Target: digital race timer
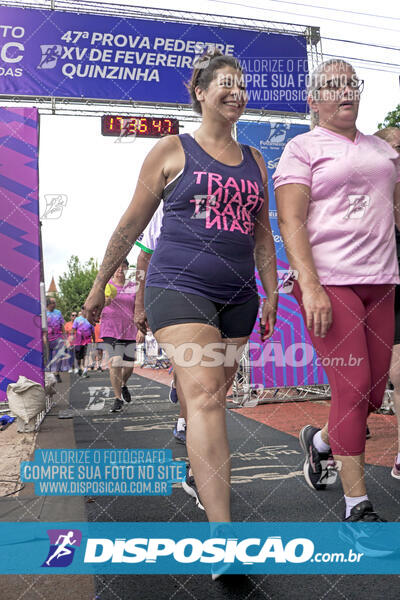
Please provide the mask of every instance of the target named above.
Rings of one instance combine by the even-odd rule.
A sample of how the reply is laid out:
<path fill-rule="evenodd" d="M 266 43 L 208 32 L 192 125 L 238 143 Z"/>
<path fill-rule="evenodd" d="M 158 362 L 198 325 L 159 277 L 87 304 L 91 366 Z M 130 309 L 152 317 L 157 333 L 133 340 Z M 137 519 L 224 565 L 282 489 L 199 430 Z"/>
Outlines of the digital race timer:
<path fill-rule="evenodd" d="M 179 134 L 179 123 L 178 119 L 145 117 L 138 117 L 114 115 L 102 115 L 102 135 L 109 136 L 130 136 L 154 138 L 170 135 Z"/>

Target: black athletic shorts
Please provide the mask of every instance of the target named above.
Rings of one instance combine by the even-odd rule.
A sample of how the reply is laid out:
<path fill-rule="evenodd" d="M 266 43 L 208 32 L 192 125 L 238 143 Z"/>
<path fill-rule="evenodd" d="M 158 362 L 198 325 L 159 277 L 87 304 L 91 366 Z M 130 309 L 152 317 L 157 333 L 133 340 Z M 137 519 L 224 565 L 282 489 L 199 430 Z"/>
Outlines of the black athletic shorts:
<path fill-rule="evenodd" d="M 76 360 L 84 360 L 85 356 L 86 358 L 87 350 L 87 346 L 89 345 L 77 345 L 73 348 L 75 349 L 75 354 Z"/>
<path fill-rule="evenodd" d="M 135 358 L 136 350 L 136 341 L 132 340 L 119 340 L 115 338 L 111 337 L 103 337 L 102 349 L 107 352 L 109 358 L 117 356 L 121 357 L 123 361 L 134 362 Z"/>
<path fill-rule="evenodd" d="M 167 326 L 186 323 L 205 323 L 216 327 L 221 333 L 221 338 L 235 338 L 246 337 L 252 332 L 257 317 L 259 302 L 259 297 L 255 295 L 245 302 L 240 304 L 228 304 L 218 303 L 201 296 L 189 293 L 156 287 L 145 287 L 145 309 L 150 328 L 154 332 Z"/>

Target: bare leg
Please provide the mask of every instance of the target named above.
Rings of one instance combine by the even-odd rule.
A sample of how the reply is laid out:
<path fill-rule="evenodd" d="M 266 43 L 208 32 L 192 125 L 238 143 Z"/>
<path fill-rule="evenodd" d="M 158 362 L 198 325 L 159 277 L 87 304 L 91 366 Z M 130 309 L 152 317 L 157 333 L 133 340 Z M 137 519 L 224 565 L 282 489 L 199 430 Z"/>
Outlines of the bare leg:
<path fill-rule="evenodd" d="M 98 349 L 96 350 L 95 363 L 96 363 L 95 366 L 97 370 L 101 369 L 102 367 L 103 354 L 103 350 L 102 349 Z"/>
<path fill-rule="evenodd" d="M 224 367 L 225 374 L 226 388 L 226 394 L 229 391 L 233 383 L 234 378 L 238 368 L 239 362 L 235 360 L 233 365 L 227 366 Z M 174 384 L 177 389 L 180 406 L 180 412 L 179 417 L 183 417 L 186 421 L 187 417 L 186 404 L 186 400 L 183 391 L 178 382 L 174 370 Z M 248 338 L 236 338 L 234 339 L 224 339 L 225 344 L 225 356 L 226 354 L 226 345 L 233 345 L 237 348 L 242 347 L 244 348 Z M 189 475 L 193 475 L 193 471 L 191 466 L 189 470 Z"/>
<path fill-rule="evenodd" d="M 389 374 L 390 380 L 394 387 L 393 396 L 393 401 L 397 419 L 398 429 L 398 445 L 397 452 L 400 453 L 400 344 L 396 344 L 393 348 L 390 370 Z"/>
<path fill-rule="evenodd" d="M 177 418 L 184 418 L 186 422 L 187 417 L 186 410 L 186 401 L 183 392 L 178 383 L 175 371 L 173 371 L 173 378 L 174 386 L 177 390 L 178 398 L 180 408 L 179 417 Z"/>
<path fill-rule="evenodd" d="M 343 488 L 344 494 L 349 497 L 360 497 L 367 494 L 364 477 L 365 453 L 357 456 L 344 456 L 334 455 L 334 459 L 342 466 L 339 472 L 340 477 Z"/>
<path fill-rule="evenodd" d="M 110 365 L 110 368 L 109 368 L 111 384 L 116 398 L 121 399 L 122 377 L 122 367 Z"/>
<path fill-rule="evenodd" d="M 133 370 L 133 365 L 132 367 L 128 367 L 124 366 L 122 369 L 122 386 L 124 386 L 126 385 L 129 378 L 132 374 Z"/>
<path fill-rule="evenodd" d="M 198 490 L 209 521 L 214 522 L 230 521 L 230 458 L 225 419 L 226 387 L 226 378 L 223 352 L 220 361 L 203 357 L 204 346 L 214 343 L 223 345 L 218 330 L 209 325 L 194 323 L 169 326 L 156 332 L 156 339 L 164 348 L 174 367 L 178 383 L 178 389 L 186 400 L 187 416 L 187 450 Z M 196 365 L 186 366 L 184 360 L 178 359 L 171 346 L 176 348 L 190 341 L 202 349 Z"/>

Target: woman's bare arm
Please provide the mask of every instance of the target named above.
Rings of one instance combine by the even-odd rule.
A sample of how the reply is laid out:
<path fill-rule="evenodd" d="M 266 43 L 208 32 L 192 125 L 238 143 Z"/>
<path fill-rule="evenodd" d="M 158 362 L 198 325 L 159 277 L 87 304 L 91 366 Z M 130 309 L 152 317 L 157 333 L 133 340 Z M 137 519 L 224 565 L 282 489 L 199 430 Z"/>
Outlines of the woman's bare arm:
<path fill-rule="evenodd" d="M 257 215 L 255 221 L 255 260 L 257 269 L 264 289 L 269 299 L 272 299 L 277 290 L 277 275 L 275 246 L 270 224 L 269 217 L 268 176 L 264 160 L 260 152 L 252 147 L 253 155 L 257 162 L 261 173 L 264 189 L 264 205 Z"/>
<path fill-rule="evenodd" d="M 279 226 L 284 242 L 287 255 L 292 269 L 297 271 L 299 284 L 301 289 L 315 285 L 320 287 L 320 283 L 313 258 L 306 225 L 308 210 L 310 199 L 310 189 L 307 185 L 293 183 L 280 186 L 275 190 L 276 201 L 278 212 L 278 220 Z"/>
<path fill-rule="evenodd" d="M 314 335 L 325 337 L 332 321 L 332 314 L 330 300 L 320 282 L 313 258 L 306 225 L 310 198 L 310 188 L 303 184 L 292 183 L 279 186 L 275 193 L 278 212 L 278 220 L 280 229 L 284 242 L 287 255 L 292 269 L 298 272 L 298 280 L 302 293 L 303 304 L 307 317 L 307 326 L 310 330 L 314 324 Z"/>
<path fill-rule="evenodd" d="M 276 312 L 278 300 L 277 285 L 277 270 L 275 246 L 270 224 L 269 217 L 268 176 L 264 160 L 260 152 L 252 147 L 253 155 L 260 169 L 264 188 L 264 204 L 255 219 L 255 246 L 254 255 L 257 270 L 267 297 L 267 302 L 263 305 L 262 322 L 264 323 L 269 322 L 269 331 L 265 334 L 261 332 L 262 341 L 264 341 L 273 335 L 276 317 Z"/>
<path fill-rule="evenodd" d="M 91 290 L 85 302 L 85 316 L 93 324 L 99 320 L 105 302 L 104 291 L 105 286 L 110 278 L 122 261 L 126 257 L 137 238 L 147 225 L 159 204 L 163 190 L 169 179 L 175 175 L 181 169 L 184 162 L 184 153 L 180 142 L 177 136 L 169 136 L 159 141 L 145 158 L 131 203 L 121 218 L 108 244 L 105 255 Z"/>
<path fill-rule="evenodd" d="M 175 157 L 182 153 L 180 143 L 174 135 L 160 140 L 149 153 L 144 161 L 132 200 L 119 222 L 109 242 L 94 285 L 103 288 L 106 284 L 117 267 L 127 255 L 136 239 L 145 228 L 158 206 Z"/>

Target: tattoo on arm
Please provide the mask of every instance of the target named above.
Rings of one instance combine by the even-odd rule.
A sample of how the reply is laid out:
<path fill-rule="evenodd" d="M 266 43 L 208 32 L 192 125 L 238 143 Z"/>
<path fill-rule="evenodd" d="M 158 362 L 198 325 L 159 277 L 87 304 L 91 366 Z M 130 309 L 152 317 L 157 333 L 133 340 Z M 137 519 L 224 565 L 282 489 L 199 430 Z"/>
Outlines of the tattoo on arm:
<path fill-rule="evenodd" d="M 273 262 L 273 258 L 268 251 L 267 247 L 262 245 L 263 246 L 257 246 L 255 250 L 255 260 L 257 269 L 260 275 L 270 272 Z"/>
<path fill-rule="evenodd" d="M 117 268 L 128 254 L 133 244 L 133 240 L 131 240 L 132 232 L 132 228 L 126 225 L 124 226 L 118 226 L 114 232 L 110 240 L 106 250 L 105 255 L 94 283 L 104 287 Z"/>

